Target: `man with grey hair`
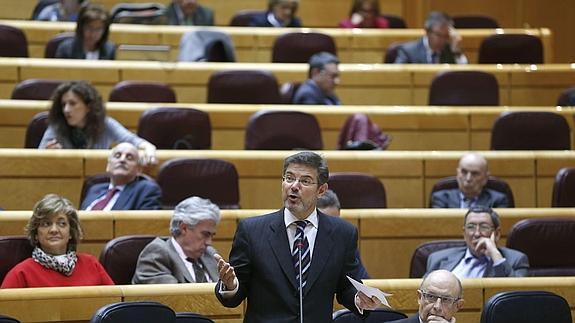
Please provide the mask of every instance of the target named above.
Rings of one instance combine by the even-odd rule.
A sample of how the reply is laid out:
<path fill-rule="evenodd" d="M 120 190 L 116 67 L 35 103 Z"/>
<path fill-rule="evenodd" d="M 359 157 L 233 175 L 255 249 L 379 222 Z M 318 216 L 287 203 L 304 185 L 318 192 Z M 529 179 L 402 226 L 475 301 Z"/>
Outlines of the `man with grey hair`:
<path fill-rule="evenodd" d="M 220 209 L 209 200 L 194 196 L 184 200 L 176 206 L 170 223 L 171 238 L 156 238 L 144 248 L 139 256 L 132 284 L 186 283 L 214 282 L 218 280 L 217 262 L 214 257 L 216 251 L 212 246 L 212 240 L 216 232 L 216 226 L 220 221 Z"/>
<path fill-rule="evenodd" d="M 301 84 L 294 95 L 293 102 L 295 104 L 324 105 L 341 105 L 340 101 L 335 94 L 335 87 L 340 83 L 340 75 L 338 66 L 339 62 L 338 58 L 333 54 L 326 52 L 320 52 L 312 56 L 309 61 L 308 80 Z"/>
<path fill-rule="evenodd" d="M 420 287 L 417 291 L 419 308 L 417 315 L 404 319 L 393 321 L 388 323 L 456 323 L 455 314 L 464 306 L 463 289 L 460 280 L 451 272 L 444 270 L 436 270 L 428 274 L 423 280 Z"/>
<path fill-rule="evenodd" d="M 461 36 L 456 31 L 453 26 L 453 21 L 445 12 L 433 11 L 428 16 L 425 22 L 425 35 L 417 40 L 405 43 L 399 46 L 397 56 L 395 62 L 397 64 L 409 63 L 424 64 L 444 63 L 455 64 L 464 64 L 468 63 L 466 56 L 462 53 L 459 44 L 461 40 Z"/>

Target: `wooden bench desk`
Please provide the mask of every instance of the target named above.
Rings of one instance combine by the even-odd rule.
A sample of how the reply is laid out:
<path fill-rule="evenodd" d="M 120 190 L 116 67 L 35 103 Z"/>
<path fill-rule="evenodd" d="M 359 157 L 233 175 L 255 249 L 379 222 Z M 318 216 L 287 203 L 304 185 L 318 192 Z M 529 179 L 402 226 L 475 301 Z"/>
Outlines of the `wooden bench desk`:
<path fill-rule="evenodd" d="M 287 32 L 309 31 L 324 33 L 333 37 L 336 44 L 338 56 L 343 63 L 383 63 L 383 58 L 387 48 L 393 43 L 410 41 L 421 37 L 424 33 L 423 29 L 350 29 L 328 28 L 292 28 L 286 29 L 268 28 L 231 27 L 154 26 L 147 25 L 115 24 L 111 26 L 110 40 L 117 45 L 127 44 L 132 45 L 166 45 L 170 47 L 168 61 L 176 61 L 178 56 L 180 39 L 184 33 L 191 30 L 204 29 L 221 31 L 229 34 L 233 40 L 238 62 L 271 62 L 271 52 L 273 43 L 278 36 Z M 471 62 L 476 63 L 478 58 L 478 53 L 481 41 L 486 37 L 498 33 L 514 33 L 534 35 L 540 38 L 543 42 L 545 63 L 553 63 L 552 32 L 546 28 L 533 28 L 531 29 L 468 29 L 459 31 L 462 37 L 461 48 Z M 38 58 L 44 57 L 44 49 L 49 39 L 61 32 L 71 32 L 75 30 L 75 23 L 8 20 L 0 20 L 0 24 L 15 26 L 23 30 L 27 37 L 30 56 Z M 149 58 L 144 52 L 128 54 L 118 50 L 116 59 L 122 59 L 128 56 L 145 60 Z"/>
<path fill-rule="evenodd" d="M 408 64 L 404 65 L 386 64 L 340 64 L 341 82 L 336 91 L 343 103 L 349 105 L 427 105 L 429 85 L 436 74 L 445 71 L 479 70 L 491 73 L 497 78 L 500 90 L 500 106 L 550 106 L 554 105 L 560 93 L 565 89 L 575 84 L 575 64 L 509 65 L 490 65 Z M 224 70 L 267 70 L 273 73 L 280 83 L 297 81 L 301 82 L 307 78 L 308 64 L 236 63 L 175 63 L 132 61 L 105 61 L 91 62 L 83 60 L 0 58 L 0 99 L 9 99 L 16 84 L 24 80 L 36 78 L 45 79 L 76 80 L 81 79 L 90 81 L 96 86 L 104 98 L 108 98 L 111 88 L 117 83 L 123 80 L 157 81 L 169 84 L 176 91 L 178 102 L 190 102 L 201 103 L 206 102 L 208 79 L 214 72 Z"/>

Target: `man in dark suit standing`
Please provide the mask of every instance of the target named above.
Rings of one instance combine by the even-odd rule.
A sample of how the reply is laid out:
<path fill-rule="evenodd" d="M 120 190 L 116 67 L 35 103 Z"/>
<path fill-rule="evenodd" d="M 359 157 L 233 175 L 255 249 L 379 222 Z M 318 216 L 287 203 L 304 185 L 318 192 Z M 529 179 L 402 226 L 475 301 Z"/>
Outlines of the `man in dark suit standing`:
<path fill-rule="evenodd" d="M 425 35 L 417 40 L 405 43 L 399 46 L 395 63 L 398 64 L 410 63 L 421 64 L 447 63 L 452 64 L 465 64 L 468 62 L 466 56 L 460 51 L 459 44 L 461 37 L 454 29 L 452 19 L 446 14 L 442 12 L 434 11 L 428 15 L 425 24 Z"/>
<path fill-rule="evenodd" d="M 357 292 L 345 275 L 358 279 L 356 275 L 359 264 L 356 255 L 358 234 L 354 226 L 340 218 L 326 215 L 316 209 L 317 199 L 327 190 L 329 173 L 325 160 L 314 152 L 300 152 L 285 159 L 283 168 L 282 197 L 284 208 L 270 214 L 244 219 L 238 225 L 230 254 L 230 264 L 217 255 L 220 280 L 216 285 L 215 294 L 225 307 L 236 307 L 247 297 L 247 307 L 243 322 L 301 322 L 299 287 L 300 270 L 299 253 L 301 249 L 301 279 L 303 299 L 303 318 L 304 322 L 327 323 L 332 321 L 333 297 L 337 296 L 338 302 L 357 314 L 377 307 L 381 301 Z"/>
<path fill-rule="evenodd" d="M 335 94 L 335 89 L 339 82 L 340 75 L 338 66 L 339 62 L 338 58 L 334 55 L 327 52 L 320 52 L 312 56 L 309 60 L 308 79 L 303 83 L 299 87 L 294 95 L 293 104 L 326 105 L 340 105 L 341 103 Z"/>
<path fill-rule="evenodd" d="M 509 201 L 506 195 L 491 189 L 485 188 L 489 177 L 488 166 L 487 160 L 481 155 L 474 153 L 467 153 L 461 157 L 458 165 L 456 179 L 457 177 L 458 188 L 441 190 L 434 192 L 431 197 L 431 206 L 434 208 L 463 208 L 467 209 L 477 205 L 488 206 L 494 208 L 509 207 Z"/>
<path fill-rule="evenodd" d="M 161 208 L 161 191 L 159 186 L 153 181 L 140 176 L 142 169 L 141 163 L 139 157 L 138 149 L 131 143 L 124 142 L 119 144 L 113 148 L 109 157 L 106 169 L 110 176 L 110 183 L 102 183 L 93 185 L 88 191 L 81 205 L 81 210 L 152 210 Z"/>
<path fill-rule="evenodd" d="M 464 303 L 462 286 L 458 278 L 450 272 L 445 270 L 438 270 L 430 273 L 424 278 L 417 292 L 419 308 L 417 315 L 404 319 L 393 321 L 388 323 L 456 323 L 454 315 L 462 308 Z"/>

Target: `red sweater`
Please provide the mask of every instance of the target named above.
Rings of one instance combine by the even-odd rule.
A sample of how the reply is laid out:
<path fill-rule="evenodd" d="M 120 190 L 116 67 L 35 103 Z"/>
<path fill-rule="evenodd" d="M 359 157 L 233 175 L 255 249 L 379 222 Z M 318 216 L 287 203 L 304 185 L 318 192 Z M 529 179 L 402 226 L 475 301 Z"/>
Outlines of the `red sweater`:
<path fill-rule="evenodd" d="M 68 276 L 51 269 L 45 267 L 36 262 L 31 258 L 26 259 L 11 269 L 5 277 L 0 288 L 50 287 L 79 286 L 104 285 L 114 285 L 114 283 L 105 270 L 95 257 L 91 255 L 78 253 L 77 255 L 78 259 L 72 275 Z"/>

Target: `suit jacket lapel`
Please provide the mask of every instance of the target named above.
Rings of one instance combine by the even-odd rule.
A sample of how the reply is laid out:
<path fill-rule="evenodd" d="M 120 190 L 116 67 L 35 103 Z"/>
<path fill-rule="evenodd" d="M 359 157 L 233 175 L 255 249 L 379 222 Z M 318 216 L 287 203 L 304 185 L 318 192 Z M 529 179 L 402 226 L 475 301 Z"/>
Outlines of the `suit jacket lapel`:
<path fill-rule="evenodd" d="M 283 218 L 283 209 L 279 210 L 269 226 L 268 238 L 272 251 L 284 274 L 292 285 L 294 289 L 297 289 L 297 285 L 295 277 L 295 269 L 292 260 L 290 251 L 291 249 L 288 242 L 287 232 Z"/>
<path fill-rule="evenodd" d="M 122 210 L 127 209 L 128 202 L 131 198 L 132 194 L 133 194 L 135 181 L 132 181 L 124 187 L 114 205 L 111 210 Z"/>
<path fill-rule="evenodd" d="M 319 226 L 315 241 L 315 243 L 307 280 L 306 288 L 304 290 L 304 294 L 308 293 L 316 280 L 318 279 L 324 268 L 329 258 L 334 244 L 332 234 L 333 229 L 330 222 L 326 220 L 327 216 L 319 212 L 318 213 L 318 220 Z"/>
<path fill-rule="evenodd" d="M 444 260 L 440 264 L 439 268 L 443 268 L 449 271 L 452 271 L 457 265 L 465 255 L 466 247 L 461 247 L 463 248 L 459 248 Z"/>

